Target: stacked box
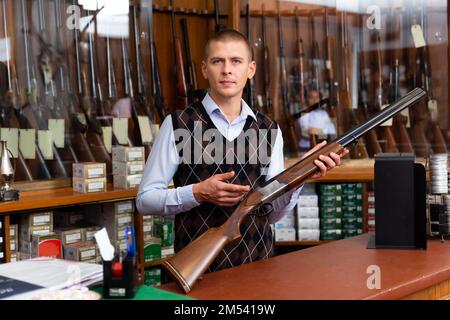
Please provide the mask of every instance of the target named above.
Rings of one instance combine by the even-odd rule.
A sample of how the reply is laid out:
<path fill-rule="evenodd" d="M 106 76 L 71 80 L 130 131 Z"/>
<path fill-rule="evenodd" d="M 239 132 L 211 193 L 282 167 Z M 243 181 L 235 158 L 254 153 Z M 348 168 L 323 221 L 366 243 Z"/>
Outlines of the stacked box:
<path fill-rule="evenodd" d="M 155 268 L 150 268 L 145 270 L 144 273 L 144 281 L 145 285 L 150 286 L 154 286 L 161 285 L 161 269 L 158 267 L 153 267 Z"/>
<path fill-rule="evenodd" d="M 4 263 L 6 260 L 5 253 L 6 249 L 5 251 L 4 235 L 5 236 L 3 219 L 0 216 L 0 263 Z"/>
<path fill-rule="evenodd" d="M 84 262 L 97 263 L 97 251 L 98 253 L 97 244 L 93 241 L 81 241 L 83 242 L 78 242 L 70 244 L 64 245 L 64 259 L 68 260 Z"/>
<path fill-rule="evenodd" d="M 320 238 L 320 228 L 319 209 L 318 202 L 319 204 L 319 199 L 317 194 L 309 192 L 305 195 L 301 194 L 297 203 L 296 211 L 297 215 L 297 237 L 299 241 L 318 241 Z"/>
<path fill-rule="evenodd" d="M 73 163 L 73 187 L 74 191 L 82 193 L 102 192 L 106 191 L 107 184 L 106 177 L 106 163 L 86 162 L 82 162 L 80 163 Z"/>
<path fill-rule="evenodd" d="M 11 224 L 10 227 L 10 251 L 11 257 L 17 253 L 19 249 L 19 231 L 18 224 Z"/>
<path fill-rule="evenodd" d="M 112 148 L 113 170 L 113 182 L 114 188 L 127 189 L 136 188 L 140 185 L 145 165 L 145 151 L 144 147 L 134 147 L 116 146 Z"/>
<path fill-rule="evenodd" d="M 75 227 L 79 227 L 85 224 L 86 223 L 84 211 L 80 210 L 75 210 L 77 211 L 54 212 L 54 227 L 56 228 Z"/>
<path fill-rule="evenodd" d="M 146 263 L 161 259 L 161 239 L 156 237 L 153 237 L 144 242 L 144 263 Z"/>
<path fill-rule="evenodd" d="M 276 222 L 274 226 L 275 228 L 274 233 L 275 231 L 275 240 L 276 242 L 287 241 L 295 241 L 296 238 L 295 233 L 295 219 L 294 210 L 290 210 L 292 211 L 286 212 L 286 213 L 281 219 Z"/>
<path fill-rule="evenodd" d="M 322 184 L 319 189 L 320 191 L 320 207 L 321 229 L 321 240 L 334 240 L 356 235 L 361 234 L 363 229 L 363 187 L 362 183 L 349 183 L 345 184 Z"/>
<path fill-rule="evenodd" d="M 20 242 L 20 253 L 27 257 L 31 258 L 40 257 L 45 257 L 62 258 L 62 246 L 61 239 L 60 235 L 54 232 L 45 235 L 33 234 L 30 241 L 22 240 Z"/>
<path fill-rule="evenodd" d="M 142 232 L 143 236 L 143 240 L 144 242 L 153 237 L 154 237 L 154 220 L 152 215 L 144 215 L 143 218 L 143 228 Z"/>
<path fill-rule="evenodd" d="M 115 246 L 116 254 L 126 249 L 126 241 L 125 230 L 127 226 L 129 227 L 134 226 L 134 213 L 135 209 L 133 200 L 129 200 L 125 201 L 121 201 L 112 203 L 106 203 L 99 205 L 92 205 L 86 208 L 87 213 L 86 218 L 87 223 L 91 225 L 105 227 L 112 245 Z M 86 232 L 85 241 L 87 237 L 87 233 Z"/>
<path fill-rule="evenodd" d="M 172 217 L 159 217 L 154 219 L 154 230 L 155 236 L 161 239 L 161 258 L 166 258 L 172 256 L 174 253 L 174 221 Z"/>
<path fill-rule="evenodd" d="M 375 231 L 375 195 L 374 191 L 370 191 L 368 192 L 367 193 L 367 201 L 368 205 L 367 216 L 367 229 L 370 233 Z"/>
<path fill-rule="evenodd" d="M 53 211 L 47 211 L 45 212 L 31 213 L 27 214 L 23 214 L 19 215 L 18 236 L 19 239 L 17 245 L 20 251 L 21 255 L 24 259 L 29 259 L 33 257 L 37 257 L 39 253 L 39 243 L 33 247 L 33 236 L 37 236 L 44 237 L 49 236 L 50 238 L 53 234 Z"/>

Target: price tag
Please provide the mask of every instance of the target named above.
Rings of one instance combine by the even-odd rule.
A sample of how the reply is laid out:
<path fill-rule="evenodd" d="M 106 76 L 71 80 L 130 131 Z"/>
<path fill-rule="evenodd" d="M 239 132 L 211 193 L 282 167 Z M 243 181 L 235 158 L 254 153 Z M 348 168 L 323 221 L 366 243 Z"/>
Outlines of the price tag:
<path fill-rule="evenodd" d="M 138 116 L 138 119 L 141 137 L 143 143 L 151 143 L 153 140 L 153 136 L 152 134 L 149 120 L 147 116 Z"/>
<path fill-rule="evenodd" d="M 21 153 L 25 160 L 26 159 L 35 159 L 36 149 L 35 151 L 36 146 L 35 142 L 36 138 L 36 130 L 34 129 L 20 129 L 19 132 L 19 148 Z"/>
<path fill-rule="evenodd" d="M 381 124 L 381 126 L 392 126 L 392 118 L 388 120 Z M 382 106 L 381 109 L 382 110 L 389 106 L 389 104 L 386 104 Z"/>
<path fill-rule="evenodd" d="M 418 48 L 423 47 L 426 45 L 424 36 L 423 31 L 421 26 L 417 24 L 415 24 L 411 26 L 411 31 L 415 47 Z"/>
<path fill-rule="evenodd" d="M 12 155 L 13 159 L 18 157 L 18 146 L 19 132 L 17 128 L 1 128 L 0 134 L 1 138 L 1 140 L 3 140 L 7 142 L 7 149 L 11 152 L 10 156 Z"/>
<path fill-rule="evenodd" d="M 406 125 L 405 123 L 406 128 L 410 128 L 411 126 L 409 112 L 407 107 L 406 109 L 402 110 L 400 114 L 405 117 L 406 117 L 407 120 Z"/>
<path fill-rule="evenodd" d="M 111 153 L 112 151 L 112 127 L 102 127 L 102 136 L 105 147 L 107 149 L 108 153 Z"/>
<path fill-rule="evenodd" d="M 437 121 L 438 117 L 438 109 L 437 100 L 433 99 L 430 99 L 428 102 L 428 108 L 431 118 L 432 121 L 435 122 Z"/>
<path fill-rule="evenodd" d="M 120 118 L 114 117 L 113 120 L 113 131 L 114 135 L 117 139 L 119 144 L 124 145 L 128 145 L 128 118 Z"/>
<path fill-rule="evenodd" d="M 49 130 L 38 130 L 38 145 L 41 152 L 45 160 L 53 160 L 53 139 L 52 132 Z"/>
<path fill-rule="evenodd" d="M 48 127 L 52 134 L 55 146 L 58 148 L 64 148 L 65 132 L 65 124 L 64 119 L 48 119 Z"/>

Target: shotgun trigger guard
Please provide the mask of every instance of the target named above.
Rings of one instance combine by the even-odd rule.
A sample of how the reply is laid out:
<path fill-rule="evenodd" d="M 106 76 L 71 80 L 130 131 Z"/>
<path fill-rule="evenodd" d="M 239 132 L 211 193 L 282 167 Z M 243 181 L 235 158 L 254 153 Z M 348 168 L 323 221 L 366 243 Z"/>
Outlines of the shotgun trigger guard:
<path fill-rule="evenodd" d="M 255 215 L 261 217 L 267 216 L 268 215 L 273 212 L 273 205 L 270 203 L 266 203 L 264 204 L 253 212 L 250 214 Z"/>

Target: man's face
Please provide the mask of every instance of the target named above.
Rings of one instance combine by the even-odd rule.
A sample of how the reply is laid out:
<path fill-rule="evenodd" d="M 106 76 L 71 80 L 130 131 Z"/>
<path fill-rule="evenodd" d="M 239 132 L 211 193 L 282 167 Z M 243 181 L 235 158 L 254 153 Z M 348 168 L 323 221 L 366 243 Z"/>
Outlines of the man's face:
<path fill-rule="evenodd" d="M 246 44 L 242 41 L 231 41 L 214 41 L 210 43 L 209 54 L 205 61 L 202 61 L 202 70 L 203 76 L 209 81 L 212 97 L 229 98 L 239 96 L 241 97 L 248 78 L 253 78 L 256 70 L 256 65 L 255 61 L 249 61 L 249 53 Z"/>

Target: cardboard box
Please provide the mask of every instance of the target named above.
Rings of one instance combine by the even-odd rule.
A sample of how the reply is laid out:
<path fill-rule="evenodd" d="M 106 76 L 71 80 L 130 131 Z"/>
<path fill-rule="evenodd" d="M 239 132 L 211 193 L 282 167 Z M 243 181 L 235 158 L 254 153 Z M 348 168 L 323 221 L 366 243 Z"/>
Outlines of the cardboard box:
<path fill-rule="evenodd" d="M 10 256 L 10 262 L 15 262 L 19 261 L 18 258 L 18 254 L 14 252 L 15 253 L 11 253 Z"/>
<path fill-rule="evenodd" d="M 90 227 L 85 227 L 81 228 L 82 232 L 82 241 L 95 241 L 95 239 L 94 235 L 102 228 L 98 226 L 88 226 Z"/>
<path fill-rule="evenodd" d="M 20 243 L 20 252 L 31 258 L 40 257 L 47 257 L 62 258 L 62 246 L 60 238 L 55 232 L 50 234 L 41 236 L 42 235 L 33 235 L 31 241 L 21 240 Z"/>
<path fill-rule="evenodd" d="M 55 229 L 55 233 L 59 235 L 63 245 L 73 244 L 74 243 L 83 241 L 83 230 L 80 228 L 67 227 L 65 228 L 61 228 Z"/>
<path fill-rule="evenodd" d="M 132 147 L 118 146 L 114 146 L 112 149 L 112 160 L 115 161 L 123 162 L 138 161 L 145 161 L 145 152 L 144 147 Z"/>
<path fill-rule="evenodd" d="M 342 223 L 342 229 L 362 229 L 363 227 L 363 218 L 343 218 Z"/>
<path fill-rule="evenodd" d="M 17 251 L 18 249 L 18 241 L 14 240 L 16 239 L 11 239 L 10 242 L 10 252 L 13 253 Z"/>
<path fill-rule="evenodd" d="M 362 206 L 362 194 L 347 194 L 342 196 L 342 206 Z"/>
<path fill-rule="evenodd" d="M 128 201 L 124 201 L 114 202 L 113 207 L 114 205 L 114 212 L 117 214 L 130 213 L 134 213 L 135 211 L 134 201 L 130 200 L 126 200 Z M 108 205 L 112 205 L 110 204 L 104 204 L 104 206 Z"/>
<path fill-rule="evenodd" d="M 112 165 L 113 171 L 113 175 L 118 175 L 127 176 L 132 175 L 143 174 L 145 166 L 145 161 L 134 161 L 126 162 L 114 161 Z"/>
<path fill-rule="evenodd" d="M 320 207 L 341 207 L 342 205 L 342 196 L 338 196 L 337 195 L 333 196 L 321 196 L 320 199 Z"/>
<path fill-rule="evenodd" d="M 25 225 L 20 225 L 19 229 L 20 231 L 20 237 L 19 241 L 31 241 L 32 236 L 35 235 L 42 235 L 40 236 L 51 234 L 53 231 L 53 227 L 52 225 L 48 225 L 36 226 L 32 227 Z"/>
<path fill-rule="evenodd" d="M 73 163 L 73 178 L 84 179 L 106 178 L 106 164 L 104 163 L 88 162 L 82 162 L 78 163 Z"/>
<path fill-rule="evenodd" d="M 319 218 L 319 207 L 297 207 L 297 217 L 300 218 Z"/>
<path fill-rule="evenodd" d="M 320 220 L 319 218 L 315 218 L 307 219 L 300 218 L 297 222 L 298 222 L 297 225 L 299 230 L 302 229 L 320 229 Z"/>
<path fill-rule="evenodd" d="M 320 239 L 320 230 L 318 229 L 305 229 L 303 230 L 298 230 L 297 235 L 298 233 L 298 241 L 319 241 Z"/>
<path fill-rule="evenodd" d="M 342 208 L 340 207 L 321 207 L 319 210 L 319 214 L 320 218 L 342 218 Z"/>
<path fill-rule="evenodd" d="M 143 176 L 142 174 L 138 174 L 136 175 L 123 176 L 121 175 L 114 175 L 113 178 L 113 184 L 114 188 L 123 189 L 125 189 L 138 188 L 141 182 Z"/>
<path fill-rule="evenodd" d="M 320 233 L 320 239 L 323 240 L 337 240 L 342 239 L 342 231 L 341 229 L 337 229 L 335 230 L 321 230 Z"/>
<path fill-rule="evenodd" d="M 174 250 L 174 246 L 172 244 L 171 246 L 165 247 L 161 247 L 161 257 L 162 259 L 170 257 L 175 254 Z"/>
<path fill-rule="evenodd" d="M 19 229 L 17 224 L 11 224 L 10 227 L 10 239 L 15 241 L 18 242 L 19 234 Z"/>
<path fill-rule="evenodd" d="M 298 207 L 318 207 L 318 196 L 316 195 L 300 195 L 297 204 Z"/>
<path fill-rule="evenodd" d="M 174 243 L 173 226 L 173 221 L 168 220 L 166 221 L 155 221 L 154 224 L 155 236 L 161 238 L 161 246 L 164 247 L 168 247 L 173 245 Z"/>
<path fill-rule="evenodd" d="M 342 229 L 342 220 L 339 218 L 324 218 L 320 219 L 320 229 L 324 230 L 337 229 Z"/>
<path fill-rule="evenodd" d="M 53 213 L 52 211 L 49 211 L 45 212 L 33 213 L 25 214 L 21 214 L 19 217 L 19 224 L 22 226 L 27 226 L 32 227 L 53 225 Z"/>
<path fill-rule="evenodd" d="M 342 193 L 343 195 L 347 195 L 362 194 L 363 190 L 363 186 L 362 183 L 345 183 L 347 184 L 342 184 Z"/>
<path fill-rule="evenodd" d="M 144 270 L 144 284 L 148 286 L 154 286 L 161 285 L 161 269 L 158 267 L 154 267 L 156 268 L 152 268 Z"/>
<path fill-rule="evenodd" d="M 144 263 L 147 263 L 152 261 L 161 259 L 161 239 L 159 238 L 154 237 L 149 241 L 144 243 Z"/>
<path fill-rule="evenodd" d="M 275 230 L 275 240 L 276 242 L 287 241 L 295 241 L 296 234 L 295 236 L 295 234 L 296 232 L 294 228 L 280 228 Z"/>
<path fill-rule="evenodd" d="M 96 244 L 92 241 L 85 241 L 81 242 L 64 245 L 64 259 L 68 260 L 77 261 L 84 261 L 95 260 L 97 255 L 97 249 Z"/>
<path fill-rule="evenodd" d="M 342 195 L 342 185 L 340 184 L 320 184 L 319 188 L 321 197 L 322 196 L 335 196 Z"/>
<path fill-rule="evenodd" d="M 85 221 L 85 216 L 84 211 L 79 210 L 81 211 L 63 212 L 55 212 L 54 215 L 54 224 L 55 228 L 60 228 L 81 226 Z"/>
<path fill-rule="evenodd" d="M 342 207 L 342 218 L 358 218 L 362 217 L 363 213 L 363 207 L 361 206 L 346 206 Z"/>
<path fill-rule="evenodd" d="M 107 186 L 107 182 L 106 178 L 86 179 L 73 178 L 73 188 L 75 192 L 84 193 L 102 192 L 106 192 Z"/>

